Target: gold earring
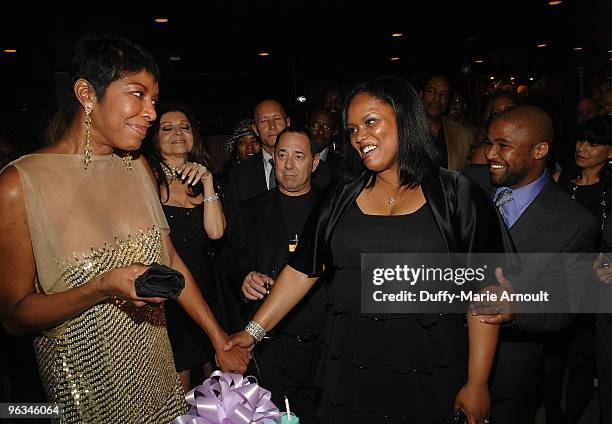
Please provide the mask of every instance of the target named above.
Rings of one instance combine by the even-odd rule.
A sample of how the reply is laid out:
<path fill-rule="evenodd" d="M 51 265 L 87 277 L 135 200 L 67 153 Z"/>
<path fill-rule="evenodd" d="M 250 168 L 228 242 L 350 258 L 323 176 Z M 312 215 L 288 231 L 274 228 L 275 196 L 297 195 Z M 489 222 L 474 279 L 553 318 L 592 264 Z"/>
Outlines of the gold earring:
<path fill-rule="evenodd" d="M 122 161 L 123 161 L 129 173 L 133 168 L 132 157 L 131 153 L 127 152 L 122 156 Z"/>
<path fill-rule="evenodd" d="M 85 169 L 87 169 L 89 164 L 90 164 L 92 159 L 91 132 L 91 122 L 92 122 L 91 118 L 92 108 L 88 106 L 85 109 L 86 119 L 85 117 L 86 133 L 86 140 L 84 154 L 84 161 Z"/>

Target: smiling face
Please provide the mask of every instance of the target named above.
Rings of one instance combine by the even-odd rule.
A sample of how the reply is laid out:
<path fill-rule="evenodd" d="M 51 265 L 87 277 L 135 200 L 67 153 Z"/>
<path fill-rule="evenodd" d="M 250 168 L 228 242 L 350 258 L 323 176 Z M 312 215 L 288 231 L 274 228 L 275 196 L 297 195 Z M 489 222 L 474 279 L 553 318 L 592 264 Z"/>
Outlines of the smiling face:
<path fill-rule="evenodd" d="M 528 129 L 519 122 L 498 117 L 490 126 L 488 132 L 488 139 L 486 143 L 486 157 L 488 162 L 491 181 L 494 186 L 501 187 L 519 188 L 533 182 L 542 174 L 545 161 L 544 159 L 548 151 L 548 144 L 535 144 Z M 540 150 L 545 146 L 545 151 Z"/>
<path fill-rule="evenodd" d="M 159 149 L 163 157 L 167 158 L 171 156 L 175 156 L 186 157 L 189 152 L 193 149 L 194 142 L 192 128 L 188 119 L 184 113 L 180 111 L 170 111 L 165 113 L 161 116 L 158 133 L 159 145 Z"/>
<path fill-rule="evenodd" d="M 124 78 L 111 82 L 106 89 L 102 100 L 93 102 L 92 123 L 91 127 L 92 133 L 91 139 L 94 145 L 102 145 L 121 150 L 130 151 L 139 149 L 148 129 L 156 118 L 155 106 L 159 91 L 157 82 L 148 71 L 143 70 L 135 73 L 127 74 Z"/>
<path fill-rule="evenodd" d="M 238 160 L 241 161 L 257 153 L 261 150 L 260 144 L 256 137 L 252 133 L 247 135 L 241 136 L 236 140 L 236 145 Z"/>
<path fill-rule="evenodd" d="M 347 112 L 347 129 L 350 135 L 351 145 L 358 153 L 366 167 L 375 172 L 379 172 L 397 168 L 397 157 L 399 148 L 398 139 L 398 131 L 394 109 L 388 104 L 366 93 L 358 93 L 351 100 Z"/>
<path fill-rule="evenodd" d="M 274 163 L 279 189 L 283 193 L 290 196 L 298 196 L 309 192 L 311 188 L 311 174 L 316 168 L 319 162 L 319 158 L 318 154 L 313 156 L 311 149 L 310 142 L 306 134 L 299 132 L 286 132 L 280 137 L 275 148 Z"/>

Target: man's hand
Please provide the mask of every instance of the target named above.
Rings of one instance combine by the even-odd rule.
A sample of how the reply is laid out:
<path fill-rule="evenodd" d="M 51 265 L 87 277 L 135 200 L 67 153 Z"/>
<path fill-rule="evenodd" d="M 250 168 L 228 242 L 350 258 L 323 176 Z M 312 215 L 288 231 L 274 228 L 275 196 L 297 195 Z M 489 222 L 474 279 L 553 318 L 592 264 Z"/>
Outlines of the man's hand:
<path fill-rule="evenodd" d="M 612 268 L 610 264 L 609 260 L 606 255 L 600 253 L 597 258 L 593 266 L 597 277 L 602 283 L 608 285 L 612 285 Z"/>
<path fill-rule="evenodd" d="M 239 347 L 235 347 L 230 350 L 220 350 L 216 351 L 215 358 L 217 364 L 223 372 L 236 372 L 242 374 L 246 371 L 248 363 L 252 355 L 249 350 Z"/>
<path fill-rule="evenodd" d="M 485 300 L 481 302 L 473 302 L 470 306 L 470 313 L 475 316 L 479 315 L 483 317 L 479 320 L 483 323 L 492 324 L 500 324 L 514 320 L 514 312 L 511 304 L 508 300 L 502 301 L 501 297 L 503 293 L 513 294 L 514 291 L 510 281 L 505 278 L 503 274 L 502 269 L 498 267 L 495 271 L 496 278 L 500 286 L 490 286 L 484 289 L 481 293 L 496 294 L 496 301 L 489 300 Z"/>
<path fill-rule="evenodd" d="M 271 287 L 274 283 L 274 279 L 264 274 L 259 273 L 255 271 L 250 271 L 246 276 L 243 281 L 242 288 L 242 293 L 245 298 L 249 300 L 254 300 L 263 299 L 265 295 L 269 293 L 269 289 L 266 288 L 266 283 L 268 283 L 268 287 Z"/>

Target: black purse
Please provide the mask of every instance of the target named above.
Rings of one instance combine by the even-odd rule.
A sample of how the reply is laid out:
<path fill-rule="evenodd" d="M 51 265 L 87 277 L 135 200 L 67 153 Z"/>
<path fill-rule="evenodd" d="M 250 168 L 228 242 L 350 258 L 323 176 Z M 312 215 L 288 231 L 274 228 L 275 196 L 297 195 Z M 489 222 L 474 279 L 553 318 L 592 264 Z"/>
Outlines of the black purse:
<path fill-rule="evenodd" d="M 177 299 L 185 285 L 184 276 L 176 270 L 167 266 L 155 262 L 150 265 L 148 269 L 135 280 L 135 286 L 136 294 L 140 297 L 160 297 L 168 299 Z"/>

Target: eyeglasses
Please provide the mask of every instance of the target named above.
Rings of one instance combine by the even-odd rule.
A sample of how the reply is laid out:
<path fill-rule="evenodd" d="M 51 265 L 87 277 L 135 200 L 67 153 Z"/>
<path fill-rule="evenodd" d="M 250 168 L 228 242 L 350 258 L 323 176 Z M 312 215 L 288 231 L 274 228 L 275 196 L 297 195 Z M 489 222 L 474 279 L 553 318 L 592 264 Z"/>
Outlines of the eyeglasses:
<path fill-rule="evenodd" d="M 308 124 L 313 130 L 318 131 L 323 131 L 327 133 L 331 133 L 333 129 L 329 126 L 318 122 L 313 122 L 315 123 L 310 123 Z"/>

